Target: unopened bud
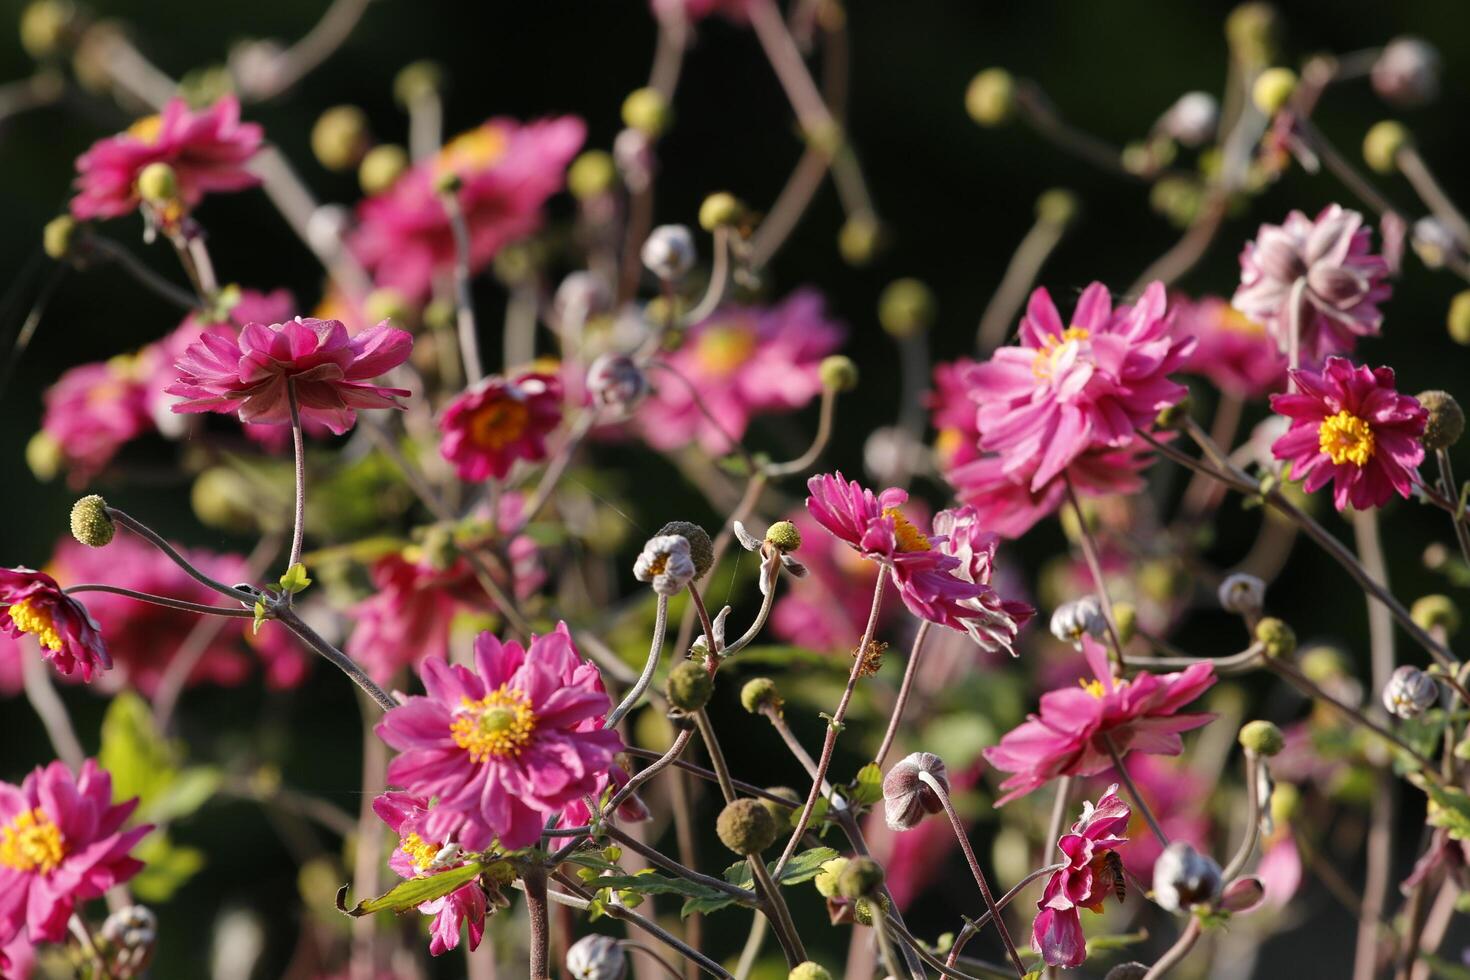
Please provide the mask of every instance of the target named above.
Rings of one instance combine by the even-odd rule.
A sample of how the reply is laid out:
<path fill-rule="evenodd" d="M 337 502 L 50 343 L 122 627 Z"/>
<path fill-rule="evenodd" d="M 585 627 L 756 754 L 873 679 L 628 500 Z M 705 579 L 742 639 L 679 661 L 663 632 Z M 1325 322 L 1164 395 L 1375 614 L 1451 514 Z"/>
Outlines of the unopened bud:
<path fill-rule="evenodd" d="M 1284 106 L 1295 90 L 1297 83 L 1297 75 L 1289 69 L 1281 67 L 1273 67 L 1262 72 L 1257 78 L 1252 88 L 1252 100 L 1257 109 L 1267 116 L 1272 116 Z"/>
<path fill-rule="evenodd" d="M 968 113 L 975 122 L 984 127 L 994 127 L 1009 121 L 1014 114 L 1015 104 L 1015 82 L 1010 73 L 999 67 L 983 70 L 972 79 L 965 93 L 965 106 Z"/>
<path fill-rule="evenodd" d="M 833 980 L 832 974 L 824 967 L 814 961 L 804 961 L 791 969 L 788 975 L 788 980 Z"/>
<path fill-rule="evenodd" d="M 572 980 L 622 980 L 626 973 L 626 954 L 617 940 L 609 936 L 598 934 L 590 934 L 579 939 L 568 948 L 565 961 L 566 969 Z"/>
<path fill-rule="evenodd" d="M 55 260 L 62 260 L 70 254 L 76 239 L 77 222 L 68 215 L 61 215 L 51 220 L 45 225 L 42 238 L 44 250 L 47 256 Z"/>
<path fill-rule="evenodd" d="M 1057 607 L 1050 620 L 1050 632 L 1061 641 L 1076 644 L 1080 642 L 1083 635 L 1089 635 L 1097 640 L 1106 634 L 1107 626 L 1099 601 L 1095 597 L 1086 596 Z"/>
<path fill-rule="evenodd" d="M 47 482 L 55 478 L 60 472 L 65 462 L 65 455 L 59 442 L 51 435 L 43 430 L 34 434 L 25 446 L 25 459 L 28 467 L 38 481 Z"/>
<path fill-rule="evenodd" d="M 408 154 L 403 147 L 393 144 L 384 144 L 372 148 L 363 157 L 358 170 L 359 184 L 366 195 L 376 195 L 389 189 L 408 168 L 409 164 Z"/>
<path fill-rule="evenodd" d="M 849 265 L 860 268 L 869 265 L 882 247 L 884 235 L 882 225 L 874 215 L 865 213 L 850 216 L 841 227 L 838 237 L 838 249 L 842 257 Z"/>
<path fill-rule="evenodd" d="M 313 125 L 310 140 L 313 153 L 322 166 L 331 171 L 347 171 L 359 164 L 369 149 L 370 137 L 367 118 L 362 110 L 353 105 L 340 105 L 326 110 Z"/>
<path fill-rule="evenodd" d="M 1217 99 L 1211 94 L 1200 90 L 1183 94 L 1162 116 L 1159 123 L 1159 129 L 1185 147 L 1196 148 L 1203 145 L 1214 137 L 1219 118 L 1219 105 Z"/>
<path fill-rule="evenodd" d="M 1382 700 L 1385 707 L 1390 713 L 1402 719 L 1413 719 L 1430 708 L 1438 701 L 1440 692 L 1437 681 L 1413 665 L 1402 665 L 1394 671 L 1382 692 Z"/>
<path fill-rule="evenodd" d="M 662 280 L 678 280 L 694 265 L 696 253 L 692 235 L 687 227 L 680 225 L 663 225 L 652 230 L 642 246 L 641 257 L 643 264 Z"/>
<path fill-rule="evenodd" d="M 823 897 L 830 898 L 838 897 L 838 889 L 837 882 L 850 859 L 846 857 L 837 857 L 823 863 L 820 870 L 814 878 L 814 884 L 817 890 Z"/>
<path fill-rule="evenodd" d="M 824 388 L 832 391 L 841 392 L 852 391 L 858 384 L 858 371 L 854 362 L 848 357 L 841 355 L 832 355 L 823 359 L 819 366 L 819 378 Z"/>
<path fill-rule="evenodd" d="M 911 337 L 920 334 L 932 325 L 936 312 L 936 303 L 932 292 L 922 281 L 912 278 L 903 278 L 890 283 L 880 295 L 878 307 L 879 322 L 885 331 L 897 338 Z"/>
<path fill-rule="evenodd" d="M 1449 448 L 1458 442 L 1464 431 L 1465 417 L 1455 398 L 1447 392 L 1439 390 L 1421 392 L 1416 398 L 1428 414 L 1426 425 L 1421 441 L 1426 449 L 1432 452 Z"/>
<path fill-rule="evenodd" d="M 1363 154 L 1365 161 L 1371 169 L 1380 174 L 1391 174 L 1398 169 L 1397 158 L 1400 151 L 1411 143 L 1409 131 L 1400 123 L 1390 120 L 1385 120 L 1374 125 L 1366 133 L 1363 145 Z"/>
<path fill-rule="evenodd" d="M 137 178 L 137 189 L 140 197 L 149 203 L 158 204 L 169 202 L 175 199 L 178 193 L 177 176 L 172 167 L 162 162 L 153 162 L 142 169 Z"/>
<path fill-rule="evenodd" d="M 1201 854 L 1186 842 L 1176 841 L 1167 846 L 1155 863 L 1153 882 L 1154 900 L 1163 908 L 1172 912 L 1184 911 L 1196 905 L 1210 904 L 1218 897 L 1222 884 L 1221 867 L 1209 856 Z"/>
<path fill-rule="evenodd" d="M 430 60 L 420 60 L 409 64 L 399 70 L 393 81 L 393 92 L 395 100 L 400 106 L 406 109 L 425 98 L 439 93 L 444 87 L 444 72 L 440 65 Z"/>
<path fill-rule="evenodd" d="M 713 544 L 707 532 L 697 524 L 685 521 L 673 521 L 664 525 L 657 534 L 662 535 L 677 535 L 686 539 L 690 547 L 690 554 L 695 570 L 695 578 L 701 578 L 711 569 L 714 559 Z"/>
<path fill-rule="evenodd" d="M 104 547 L 112 541 L 115 531 L 114 523 L 108 512 L 107 504 L 100 495 L 92 494 L 81 498 L 74 504 L 70 516 L 70 526 L 73 537 L 82 544 L 96 548 Z"/>
<path fill-rule="evenodd" d="M 744 219 L 746 212 L 744 204 L 732 194 L 725 192 L 717 192 L 706 197 L 699 210 L 698 219 L 701 228 L 712 233 L 716 228 L 736 225 Z"/>
<path fill-rule="evenodd" d="M 672 707 L 685 712 L 694 712 L 700 710 L 708 703 L 713 691 L 713 681 L 705 667 L 693 661 L 685 660 L 677 664 L 671 669 L 666 682 L 666 695 Z"/>
<path fill-rule="evenodd" d="M 627 96 L 621 107 L 621 116 L 625 125 L 651 138 L 656 138 L 666 131 L 673 119 L 672 110 L 664 96 L 656 88 L 644 87 L 634 91 Z"/>
<path fill-rule="evenodd" d="M 747 712 L 754 714 L 768 708 L 779 710 L 783 702 L 775 682 L 767 677 L 756 677 L 746 682 L 741 689 L 740 697 L 741 703 Z"/>
<path fill-rule="evenodd" d="M 925 815 L 941 812 L 943 806 L 938 793 L 920 774 L 925 774 L 934 780 L 947 792 L 949 784 L 945 765 L 939 757 L 931 753 L 913 753 L 893 765 L 885 777 L 882 786 L 885 805 L 885 817 L 888 827 L 895 831 L 906 831 L 917 825 Z"/>
<path fill-rule="evenodd" d="M 1065 188 L 1053 188 L 1042 193 L 1037 199 L 1035 206 L 1036 220 L 1058 227 L 1066 227 L 1074 221 L 1080 210 L 1080 203 L 1075 193 Z"/>
<path fill-rule="evenodd" d="M 603 150 L 589 150 L 578 156 L 569 167 L 567 174 L 567 186 L 572 196 L 584 201 L 596 198 L 610 191 L 617 181 L 617 170 L 611 155 Z"/>
<path fill-rule="evenodd" d="M 1217 595 L 1220 605 L 1227 612 L 1243 616 L 1259 614 L 1263 607 L 1266 589 L 1265 583 L 1259 577 L 1244 573 L 1235 573 L 1226 577 L 1219 587 Z"/>
<path fill-rule="evenodd" d="M 588 391 L 599 405 L 625 413 L 632 411 L 649 392 L 647 377 L 630 356 L 619 354 L 607 353 L 599 356 L 588 369 L 587 380 Z"/>
<path fill-rule="evenodd" d="M 1447 329 L 1452 340 L 1462 345 L 1470 345 L 1470 290 L 1463 290 L 1455 295 L 1452 299 L 1447 314 Z"/>
<path fill-rule="evenodd" d="M 1428 269 L 1438 269 L 1444 267 L 1451 258 L 1462 255 L 1462 249 L 1454 234 L 1442 221 L 1432 216 L 1426 216 L 1415 221 L 1410 231 L 1409 241 L 1415 253 Z"/>
<path fill-rule="evenodd" d="M 721 812 L 717 820 L 716 829 L 718 837 L 726 847 L 738 854 L 745 855 L 759 854 L 771 845 L 779 834 L 779 828 L 768 810 L 759 801 L 749 798 L 741 798 L 730 803 Z"/>
<path fill-rule="evenodd" d="M 1412 621 L 1422 629 L 1428 631 L 1437 628 L 1443 629 L 1446 635 L 1454 635 L 1460 627 L 1461 617 L 1453 600 L 1445 595 L 1436 594 L 1424 596 L 1415 601 L 1410 610 Z"/>
<path fill-rule="evenodd" d="M 80 17 L 76 5 L 68 0 L 36 0 L 23 10 L 20 20 L 20 42 L 26 53 L 36 60 L 46 60 L 59 54 L 74 41 L 79 27 Z"/>
<path fill-rule="evenodd" d="M 882 886 L 885 878 L 883 867 L 869 857 L 859 856 L 850 859 L 837 877 L 836 885 L 838 896 L 850 899 L 869 898 L 876 894 Z"/>
<path fill-rule="evenodd" d="M 1377 94 L 1391 104 L 1408 107 L 1431 101 L 1437 96 L 1440 85 L 1441 58 L 1436 48 L 1421 39 L 1413 37 L 1401 37 L 1388 42 L 1371 70 L 1371 84 Z"/>
<path fill-rule="evenodd" d="M 1291 656 L 1295 652 L 1297 643 L 1295 634 L 1291 627 L 1283 621 L 1274 617 L 1264 617 L 1256 626 L 1255 635 L 1257 642 L 1261 643 L 1267 656 L 1275 658 Z"/>
<path fill-rule="evenodd" d="M 1244 725 L 1239 732 L 1238 739 L 1242 747 L 1262 757 L 1272 757 L 1281 752 L 1285 744 L 1284 735 L 1278 726 L 1266 720 L 1255 720 Z"/>
<path fill-rule="evenodd" d="M 795 524 L 789 521 L 782 521 L 771 524 L 767 531 L 763 541 L 784 554 L 788 554 L 799 549 L 802 542 L 801 533 Z"/>

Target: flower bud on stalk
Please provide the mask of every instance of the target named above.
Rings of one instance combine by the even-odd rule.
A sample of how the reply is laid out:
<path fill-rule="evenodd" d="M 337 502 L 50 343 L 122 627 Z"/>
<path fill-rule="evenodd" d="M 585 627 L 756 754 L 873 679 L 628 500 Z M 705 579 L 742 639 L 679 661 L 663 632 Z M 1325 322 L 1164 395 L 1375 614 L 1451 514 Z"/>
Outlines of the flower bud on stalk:
<path fill-rule="evenodd" d="M 1195 91 L 1185 93 L 1159 118 L 1158 129 L 1186 147 L 1194 148 L 1204 145 L 1214 137 L 1219 118 L 1219 104 L 1215 97 L 1208 92 Z"/>
<path fill-rule="evenodd" d="M 936 313 L 936 304 L 932 291 L 920 280 L 913 278 L 903 278 L 890 283 L 880 295 L 878 313 L 880 324 L 887 333 L 897 338 L 913 337 L 927 330 L 933 323 Z"/>
<path fill-rule="evenodd" d="M 824 388 L 837 392 L 852 391 L 858 384 L 858 370 L 851 358 L 841 355 L 832 355 L 823 359 L 819 366 L 819 378 Z"/>
<path fill-rule="evenodd" d="M 1272 116 L 1284 106 L 1294 92 L 1298 81 L 1296 74 L 1289 69 L 1281 67 L 1274 67 L 1263 71 L 1257 78 L 1252 88 L 1252 101 L 1258 110 L 1268 116 Z"/>
<path fill-rule="evenodd" d="M 338 105 L 327 110 L 315 121 L 310 136 L 312 152 L 322 166 L 331 171 L 347 171 L 359 164 L 369 149 L 371 140 L 366 114 L 359 108 L 351 105 Z"/>
<path fill-rule="evenodd" d="M 1394 671 L 1382 692 L 1382 700 L 1385 707 L 1391 714 L 1406 720 L 1415 718 L 1433 706 L 1439 699 L 1439 686 L 1433 678 L 1412 665 L 1402 665 Z"/>
<path fill-rule="evenodd" d="M 1166 848 L 1154 864 L 1153 890 L 1155 901 L 1162 907 L 1171 912 L 1185 911 L 1196 905 L 1212 903 L 1219 895 L 1222 884 L 1221 867 L 1211 858 L 1198 852 L 1186 842 L 1176 840 Z"/>
<path fill-rule="evenodd" d="M 99 495 L 93 494 L 81 498 L 74 504 L 70 516 L 70 526 L 73 537 L 79 542 L 90 547 L 99 548 L 104 547 L 112 541 L 115 531 L 115 526 L 109 514 L 105 500 Z"/>
<path fill-rule="evenodd" d="M 1449 334 L 1452 340 L 1462 345 L 1470 345 L 1470 290 L 1463 290 L 1453 297 L 1447 312 L 1446 323 Z"/>
<path fill-rule="evenodd" d="M 1418 38 L 1406 36 L 1389 41 L 1370 71 L 1371 84 L 1377 94 L 1386 101 L 1399 106 L 1414 106 L 1433 100 L 1439 92 L 1441 60 L 1438 51 L 1430 44 Z"/>
<path fill-rule="evenodd" d="M 832 975 L 826 968 L 813 961 L 804 961 L 791 969 L 788 975 L 788 980 L 833 980 Z"/>
<path fill-rule="evenodd" d="M 972 79 L 965 93 L 965 106 L 968 113 L 977 124 L 984 127 L 994 127 L 1008 122 L 1015 113 L 1015 81 L 1006 69 L 996 67 L 983 70 Z"/>
<path fill-rule="evenodd" d="M 1255 636 L 1257 642 L 1261 643 L 1267 655 L 1274 658 L 1291 656 L 1295 651 L 1297 644 L 1295 633 L 1289 625 L 1276 617 L 1265 617 L 1256 625 Z"/>
<path fill-rule="evenodd" d="M 600 150 L 589 150 L 577 157 L 568 169 L 567 184 L 569 192 L 580 201 L 586 201 L 608 193 L 617 181 L 617 168 L 610 153 Z"/>
<path fill-rule="evenodd" d="M 747 212 L 745 205 L 732 194 L 725 192 L 715 192 L 704 199 L 698 213 L 698 221 L 701 228 L 712 233 L 719 227 L 735 226 L 745 219 Z"/>
<path fill-rule="evenodd" d="M 1090 595 L 1057 607 L 1050 620 L 1050 630 L 1057 639 L 1074 644 L 1080 643 L 1083 634 L 1100 640 L 1106 633 L 1106 622 L 1098 600 Z"/>
<path fill-rule="evenodd" d="M 599 356 L 588 369 L 587 386 L 589 392 L 598 405 L 626 414 L 634 410 L 648 393 L 649 385 L 646 376 L 634 360 L 626 355 L 607 353 Z"/>
<path fill-rule="evenodd" d="M 1259 615 L 1263 608 L 1266 585 L 1259 577 L 1244 573 L 1235 573 L 1226 577 L 1218 588 L 1218 597 L 1221 607 L 1227 612 L 1243 616 Z"/>
<path fill-rule="evenodd" d="M 643 264 L 662 280 L 671 281 L 681 279 L 694 264 L 696 255 L 693 239 L 688 227 L 680 225 L 663 225 L 652 230 L 642 246 L 641 257 Z"/>
<path fill-rule="evenodd" d="M 358 180 L 364 194 L 375 195 L 384 192 L 409 168 L 409 157 L 403 147 L 393 144 L 384 144 L 372 148 L 363 157 L 358 169 Z"/>
<path fill-rule="evenodd" d="M 740 696 L 741 703 L 747 712 L 754 714 L 770 708 L 779 712 L 783 703 L 774 681 L 766 677 L 756 677 L 746 682 L 742 688 Z"/>
<path fill-rule="evenodd" d="M 656 88 L 644 87 L 634 91 L 627 96 L 622 105 L 621 112 L 622 119 L 625 125 L 651 138 L 656 138 L 663 134 L 672 122 L 673 116 L 672 110 L 664 96 Z"/>
<path fill-rule="evenodd" d="M 850 899 L 873 898 L 882 887 L 885 877 L 883 867 L 869 857 L 859 856 L 848 860 L 836 880 L 836 891 L 839 896 Z"/>
<path fill-rule="evenodd" d="M 924 752 L 910 754 L 894 765 L 885 777 L 882 786 L 885 805 L 885 816 L 888 827 L 895 831 L 906 831 L 917 825 L 926 814 L 935 814 L 944 809 L 938 793 L 920 777 L 920 773 L 927 773 L 947 792 L 949 786 L 945 764 L 936 754 Z"/>
<path fill-rule="evenodd" d="M 618 941 L 609 936 L 598 934 L 583 936 L 568 948 L 565 963 L 568 974 L 575 980 L 622 980 L 626 973 L 626 956 Z"/>
<path fill-rule="evenodd" d="M 1435 594 L 1422 597 L 1415 601 L 1410 611 L 1412 621 L 1422 629 L 1429 631 L 1437 628 L 1443 629 L 1446 635 L 1453 635 L 1458 631 L 1460 624 L 1460 615 L 1457 607 L 1448 596 Z"/>
<path fill-rule="evenodd" d="M 717 820 L 716 831 L 722 843 L 733 852 L 743 855 L 756 855 L 770 846 L 779 834 L 779 827 L 767 808 L 758 799 L 740 798 L 727 805 L 721 812 Z"/>
<path fill-rule="evenodd" d="M 1445 391 L 1433 390 L 1419 393 L 1416 398 L 1429 415 L 1421 441 L 1425 448 L 1432 452 L 1452 447 L 1458 442 L 1464 432 L 1465 420 L 1463 412 L 1455 398 Z"/>
<path fill-rule="evenodd" d="M 1380 174 L 1388 175 L 1395 172 L 1398 168 L 1397 158 L 1400 151 L 1411 144 L 1410 132 L 1401 124 L 1391 120 L 1384 120 L 1372 126 L 1365 135 L 1363 146 L 1363 153 L 1365 161 L 1371 169 Z"/>
<path fill-rule="evenodd" d="M 713 681 L 706 669 L 701 664 L 686 660 L 675 665 L 671 670 L 666 681 L 666 696 L 673 707 L 684 712 L 697 712 L 708 703 L 713 691 Z"/>
<path fill-rule="evenodd" d="M 1259 756 L 1272 757 L 1278 754 L 1284 747 L 1284 736 L 1279 727 L 1269 721 L 1257 720 L 1248 723 L 1241 728 L 1238 739 L 1242 747 Z"/>
<path fill-rule="evenodd" d="M 53 219 L 46 224 L 43 231 L 43 248 L 47 256 L 54 260 L 60 261 L 70 255 L 77 239 L 77 222 L 67 214 Z"/>

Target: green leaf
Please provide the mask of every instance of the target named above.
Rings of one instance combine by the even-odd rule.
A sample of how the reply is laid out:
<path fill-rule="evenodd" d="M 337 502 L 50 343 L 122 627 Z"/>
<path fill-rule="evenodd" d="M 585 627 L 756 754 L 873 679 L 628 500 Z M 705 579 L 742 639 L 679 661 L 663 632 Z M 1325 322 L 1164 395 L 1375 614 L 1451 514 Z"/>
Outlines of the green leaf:
<path fill-rule="evenodd" d="M 294 595 L 303 591 L 312 583 L 312 579 L 308 577 L 305 565 L 301 561 L 291 566 L 280 578 L 279 585 L 283 592 Z"/>
<path fill-rule="evenodd" d="M 838 851 L 827 847 L 815 847 L 794 855 L 782 871 L 778 882 L 782 887 L 803 883 L 816 877 L 824 863 L 838 856 Z M 753 875 L 747 862 L 741 861 L 727 868 L 724 874 L 727 881 L 747 890 L 754 889 Z M 766 865 L 774 878 L 775 862 Z"/>
<path fill-rule="evenodd" d="M 621 875 L 625 872 L 620 866 L 606 858 L 600 851 L 578 851 L 567 857 L 567 862 L 585 868 L 616 875 Z"/>
<path fill-rule="evenodd" d="M 209 766 L 192 766 L 178 772 L 175 778 L 140 811 L 139 819 L 151 822 L 170 822 L 191 815 L 211 799 L 218 789 L 223 777 L 217 768 Z"/>
<path fill-rule="evenodd" d="M 145 863 L 143 869 L 129 881 L 128 886 L 137 898 L 150 904 L 161 904 L 171 899 L 175 892 L 204 867 L 206 862 L 205 854 L 200 849 L 174 844 L 163 832 L 157 832 L 145 838 L 132 852 L 134 857 Z"/>
<path fill-rule="evenodd" d="M 361 902 L 349 909 L 344 905 L 349 886 L 343 886 L 337 897 L 338 910 L 350 916 L 359 917 L 383 911 L 406 912 L 422 904 L 444 896 L 476 878 L 484 868 L 481 862 L 472 861 L 467 864 L 431 875 L 404 880 L 384 895 Z"/>
<path fill-rule="evenodd" d="M 681 878 L 675 878 L 647 871 L 633 875 L 609 875 L 596 879 L 596 883 L 603 888 L 649 895 L 670 894 L 699 899 L 714 898 L 722 900 L 727 904 L 735 901 L 734 897 L 716 889 Z"/>
<path fill-rule="evenodd" d="M 267 615 L 267 609 L 263 601 L 258 598 L 253 607 L 254 617 L 252 627 L 252 634 L 257 634 L 260 628 L 266 619 Z"/>
<path fill-rule="evenodd" d="M 1427 818 L 1429 825 L 1446 829 L 1451 838 L 1457 840 L 1470 840 L 1470 799 L 1463 790 L 1453 787 L 1444 787 L 1415 772 L 1407 778 L 1427 794 L 1430 802 Z"/>
<path fill-rule="evenodd" d="M 1145 942 L 1149 937 L 1148 931 L 1142 929 L 1132 933 L 1099 935 L 1088 938 L 1086 942 L 1087 950 L 1089 955 L 1099 952 L 1121 950 Z"/>
<path fill-rule="evenodd" d="M 176 776 L 177 768 L 173 749 L 155 728 L 150 708 L 139 695 L 125 690 L 114 697 L 104 716 L 101 729 L 101 746 L 98 756 L 99 765 L 111 774 L 114 801 L 120 802 L 139 797 L 143 809 L 165 791 Z"/>
<path fill-rule="evenodd" d="M 883 781 L 883 773 L 880 767 L 873 761 L 859 769 L 850 797 L 856 803 L 867 805 L 877 802 L 883 795 L 882 785 Z"/>

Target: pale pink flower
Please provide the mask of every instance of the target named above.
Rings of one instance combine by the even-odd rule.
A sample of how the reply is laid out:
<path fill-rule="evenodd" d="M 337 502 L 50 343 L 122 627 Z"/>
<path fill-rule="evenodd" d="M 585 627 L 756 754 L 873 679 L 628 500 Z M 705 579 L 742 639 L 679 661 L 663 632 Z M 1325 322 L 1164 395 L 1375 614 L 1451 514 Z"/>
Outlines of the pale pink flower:
<path fill-rule="evenodd" d="M 1095 805 L 1084 801 L 1082 816 L 1057 843 L 1066 858 L 1066 865 L 1048 878 L 1033 926 L 1032 947 L 1048 966 L 1076 968 L 1086 960 L 1086 943 L 1080 920 L 1080 909 L 1085 908 L 1100 914 L 1104 902 L 1114 890 L 1121 867 L 1113 862 L 1113 856 L 1129 839 L 1123 835 L 1131 817 L 1130 807 L 1117 794 L 1117 787 L 1114 783 Z"/>
<path fill-rule="evenodd" d="M 79 365 L 64 372 L 44 394 L 45 409 L 41 430 L 55 442 L 69 472 L 69 481 L 76 486 L 84 485 L 104 469 L 124 444 L 153 429 L 153 418 L 149 411 L 146 378 L 139 372 L 137 358 L 122 356 L 103 362 Z"/>
<path fill-rule="evenodd" d="M 961 603 L 977 614 L 963 620 L 963 628 L 980 648 L 990 653 L 1003 649 L 1016 656 L 1013 646 L 1018 631 L 1036 614 L 1034 608 L 1024 602 L 1003 598 L 991 585 L 998 535 L 986 529 L 975 508 L 965 505 L 958 508 L 941 511 L 933 518 L 932 526 L 936 535 L 944 539 L 939 545 L 940 552 L 959 559 L 960 565 L 952 571 L 957 578 L 985 589 L 978 595 Z"/>

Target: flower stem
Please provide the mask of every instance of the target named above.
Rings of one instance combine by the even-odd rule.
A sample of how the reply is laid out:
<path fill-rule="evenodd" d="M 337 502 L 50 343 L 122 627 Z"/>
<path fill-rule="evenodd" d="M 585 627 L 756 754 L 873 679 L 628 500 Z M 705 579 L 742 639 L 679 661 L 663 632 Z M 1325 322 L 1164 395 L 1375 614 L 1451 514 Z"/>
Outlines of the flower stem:
<path fill-rule="evenodd" d="M 1200 937 L 1202 930 L 1199 919 L 1191 915 L 1186 927 L 1176 942 L 1145 974 L 1143 980 L 1159 980 L 1171 969 L 1185 959 Z"/>
<path fill-rule="evenodd" d="M 1016 969 L 1018 977 L 1024 977 L 1026 971 L 1010 934 L 971 846 L 964 826 L 950 799 L 945 785 L 925 771 L 920 770 L 918 776 L 937 796 L 948 817 L 975 880 L 1009 957 Z"/>
<path fill-rule="evenodd" d="M 398 706 L 398 702 L 378 686 L 354 660 L 327 641 L 308 625 L 289 607 L 281 607 L 276 612 L 276 618 L 313 649 L 335 665 L 374 700 L 382 710 L 387 711 Z"/>
<path fill-rule="evenodd" d="M 1441 490 L 1448 499 L 1458 501 L 1458 491 L 1451 461 L 1448 451 L 1442 448 L 1435 453 L 1441 479 Z M 1457 541 L 1463 557 L 1470 563 L 1470 529 L 1466 526 L 1463 515 L 1451 513 Z"/>
<path fill-rule="evenodd" d="M 1262 800 L 1258 791 L 1258 781 L 1260 761 L 1254 752 L 1247 750 L 1245 754 L 1245 776 L 1247 800 L 1247 822 L 1246 833 L 1237 850 L 1222 872 L 1221 880 L 1227 885 L 1240 875 L 1248 862 L 1258 840 L 1263 808 L 1270 806 L 1270 799 Z"/>
<path fill-rule="evenodd" d="M 900 974 L 890 937 L 886 914 L 880 902 L 872 902 L 871 907 L 873 928 L 875 933 L 882 963 L 887 974 L 891 977 L 896 977 Z"/>
<path fill-rule="evenodd" d="M 27 650 L 21 658 L 25 695 L 43 724 L 56 755 L 75 773 L 79 772 L 86 756 L 64 703 L 59 696 L 49 674 L 50 668 L 40 656 L 38 650 Z"/>
<path fill-rule="evenodd" d="M 994 916 L 988 911 L 974 920 L 966 918 L 965 924 L 956 937 L 946 960 L 946 966 L 955 966 L 960 954 L 970 938 L 977 934 Z M 1044 876 L 1066 868 L 1068 863 L 1060 862 L 1033 870 L 996 901 L 997 908 L 1002 910 L 1033 882 Z"/>
<path fill-rule="evenodd" d="M 1065 226 L 1059 222 L 1038 218 L 1019 244 L 1005 270 L 1001 281 L 984 310 L 977 329 L 976 347 L 983 354 L 987 354 L 1002 345 L 1009 329 L 1045 263 L 1063 237 Z"/>
<path fill-rule="evenodd" d="M 931 625 L 926 619 L 921 623 L 913 641 L 912 647 L 885 735 L 873 761 L 881 768 L 897 733 L 910 695 L 919 660 Z"/>
<path fill-rule="evenodd" d="M 701 708 L 693 715 L 695 722 L 710 758 L 712 767 L 716 774 L 719 787 L 727 804 L 734 801 L 736 797 L 727 764 L 721 747 L 705 710 Z"/>
<path fill-rule="evenodd" d="M 199 614 L 235 618 L 253 618 L 253 612 L 242 608 L 221 607 L 163 596 L 154 595 L 120 587 L 96 583 L 84 583 L 62 589 L 67 594 L 94 592 L 101 592 L 123 596 L 147 603 Z"/>
<path fill-rule="evenodd" d="M 1109 635 L 1109 655 L 1115 678 L 1122 676 L 1123 662 L 1123 650 L 1110 597 L 1106 585 L 1097 546 L 1082 510 L 1070 474 L 1063 473 L 1068 502 L 1077 521 L 1079 532 L 1079 543 L 1095 587 Z"/>
<path fill-rule="evenodd" d="M 806 953 L 779 888 L 759 854 L 747 855 L 747 862 L 751 869 L 757 893 L 763 897 L 763 909 L 771 923 L 788 961 L 788 967 L 793 968 L 806 959 Z"/>
<path fill-rule="evenodd" d="M 214 591 L 238 601 L 253 605 L 257 598 L 255 594 L 228 586 L 206 575 L 190 563 L 171 545 L 154 531 L 121 510 L 108 506 L 107 513 L 113 520 L 149 541 L 172 560 L 192 578 Z M 227 613 L 212 607 L 202 607 L 209 612 L 222 615 L 234 615 L 233 611 Z M 143 594 L 137 593 L 133 598 L 143 598 Z M 97 590 L 114 591 L 110 589 L 98 588 Z M 155 596 L 146 601 L 155 601 Z"/>
<path fill-rule="evenodd" d="M 478 384 L 485 376 L 479 348 L 477 326 L 470 286 L 470 242 L 468 226 L 456 192 L 448 189 L 439 195 L 449 221 L 455 245 L 454 280 L 457 332 L 466 377 L 470 385 Z"/>
<path fill-rule="evenodd" d="M 667 626 L 668 598 L 660 594 L 657 599 L 654 630 L 649 655 L 642 672 L 633 686 L 625 695 L 621 702 L 608 713 L 603 728 L 612 729 L 633 709 L 651 683 L 661 657 Z"/>
<path fill-rule="evenodd" d="M 1124 763 L 1110 734 L 1104 733 L 1101 737 L 1113 762 L 1115 771 L 1161 846 L 1167 848 L 1170 842 L 1151 810 L 1146 800 L 1135 784 Z"/>
<path fill-rule="evenodd" d="M 549 980 L 549 935 L 547 909 L 546 871 L 537 864 L 527 868 L 523 874 L 530 928 L 529 973 L 531 980 Z"/>
<path fill-rule="evenodd" d="M 304 536 L 306 489 L 304 442 L 297 395 L 294 378 L 287 378 L 287 390 L 291 421 L 295 466 L 295 491 L 293 532 L 290 556 L 288 562 L 288 571 L 300 562 Z"/>

